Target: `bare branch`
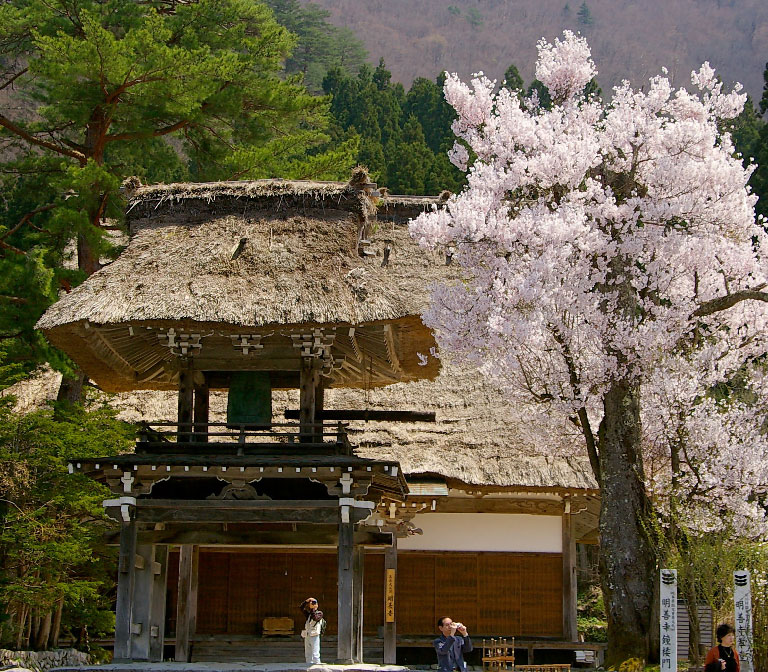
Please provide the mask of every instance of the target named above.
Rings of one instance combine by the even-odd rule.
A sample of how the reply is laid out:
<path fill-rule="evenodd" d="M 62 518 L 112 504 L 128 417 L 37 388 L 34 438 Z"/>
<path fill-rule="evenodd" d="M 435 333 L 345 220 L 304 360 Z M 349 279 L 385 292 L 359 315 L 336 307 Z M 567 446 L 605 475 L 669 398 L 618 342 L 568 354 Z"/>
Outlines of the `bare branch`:
<path fill-rule="evenodd" d="M 130 140 L 143 139 L 153 137 L 157 137 L 172 133 L 185 127 L 190 124 L 190 120 L 182 120 L 172 125 L 146 132 L 130 132 L 113 134 L 105 136 L 105 143 L 109 142 Z"/>
<path fill-rule="evenodd" d="M 14 75 L 8 80 L 1 85 L 0 86 L 1 91 L 9 86 L 17 79 L 28 71 L 28 68 L 24 68 L 19 72 Z"/>
<path fill-rule="evenodd" d="M 25 140 L 31 144 L 49 149 L 61 155 L 70 157 L 76 159 L 81 162 L 85 162 L 87 159 L 86 155 L 81 152 L 64 148 L 54 143 L 38 138 L 25 130 L 3 115 L 0 115 L 0 126 L 4 127 L 17 136 Z"/>

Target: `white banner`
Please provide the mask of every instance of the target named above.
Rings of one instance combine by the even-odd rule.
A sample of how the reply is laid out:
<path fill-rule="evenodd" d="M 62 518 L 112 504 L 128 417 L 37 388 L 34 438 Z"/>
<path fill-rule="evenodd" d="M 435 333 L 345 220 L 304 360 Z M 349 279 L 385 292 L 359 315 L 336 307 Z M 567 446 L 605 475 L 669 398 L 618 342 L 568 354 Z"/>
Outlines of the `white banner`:
<path fill-rule="evenodd" d="M 677 672 L 677 570 L 663 569 L 660 572 L 660 672 Z"/>
<path fill-rule="evenodd" d="M 734 591 L 735 625 L 736 634 L 735 646 L 740 658 L 740 672 L 753 672 L 752 634 L 752 609 L 750 575 L 749 570 L 739 570 L 734 572 Z"/>

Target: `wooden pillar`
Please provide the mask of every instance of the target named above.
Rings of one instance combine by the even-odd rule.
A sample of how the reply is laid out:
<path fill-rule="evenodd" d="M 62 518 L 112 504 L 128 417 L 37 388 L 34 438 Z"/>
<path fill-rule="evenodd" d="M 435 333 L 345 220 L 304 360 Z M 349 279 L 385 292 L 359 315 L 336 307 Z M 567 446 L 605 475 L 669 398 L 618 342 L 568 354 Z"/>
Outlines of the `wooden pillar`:
<path fill-rule="evenodd" d="M 566 498 L 564 504 L 564 509 L 562 519 L 562 572 L 563 594 L 562 608 L 563 620 L 563 638 L 572 642 L 578 641 L 577 618 L 577 588 L 576 565 L 576 551 L 575 536 L 573 532 L 573 518 L 570 499 Z"/>
<path fill-rule="evenodd" d="M 300 432 L 302 441 L 311 441 L 313 438 L 314 430 L 313 426 L 316 420 L 316 413 L 317 391 L 319 385 L 320 371 L 318 358 L 303 357 L 301 362 L 300 375 Z"/>
<path fill-rule="evenodd" d="M 129 657 L 132 661 L 150 661 L 150 616 L 153 584 L 152 567 L 154 560 L 154 550 L 152 544 L 137 544 L 134 559 L 135 572 L 132 611 L 131 615 Z"/>
<path fill-rule="evenodd" d="M 207 375 L 203 374 L 203 378 L 202 382 L 194 385 L 194 407 L 193 411 L 194 433 L 193 442 L 208 442 L 209 404 L 209 384 Z"/>
<path fill-rule="evenodd" d="M 175 661 L 180 662 L 191 662 L 191 642 L 195 635 L 196 625 L 198 582 L 198 569 L 199 547 L 195 545 L 185 544 L 180 547 L 176 634 Z"/>
<path fill-rule="evenodd" d="M 189 442 L 191 438 L 191 434 L 193 418 L 193 399 L 194 383 L 193 372 L 191 368 L 191 362 L 187 361 L 186 366 L 179 371 L 178 406 L 177 418 L 178 426 L 177 440 L 180 442 Z"/>
<path fill-rule="evenodd" d="M 352 623 L 353 627 L 352 650 L 352 658 L 354 663 L 363 663 L 363 591 L 364 569 L 364 547 L 356 545 L 353 551 L 353 578 Z"/>
<path fill-rule="evenodd" d="M 149 658 L 150 662 L 162 662 L 164 657 L 164 645 L 166 606 L 168 555 L 168 545 L 154 545 L 154 561 L 151 569 L 153 580 L 149 625 L 150 629 L 150 639 Z"/>
<path fill-rule="evenodd" d="M 337 607 L 338 619 L 337 664 L 351 664 L 353 660 L 353 596 L 354 574 L 354 531 L 352 522 L 339 522 L 338 549 L 338 602 Z"/>
<path fill-rule="evenodd" d="M 325 389 L 318 374 L 318 385 L 316 389 L 315 400 L 315 409 L 313 422 L 317 425 L 315 435 L 314 442 L 322 443 L 324 439 L 323 432 L 323 420 L 322 416 L 324 407 L 324 395 Z"/>
<path fill-rule="evenodd" d="M 393 617 L 395 612 L 393 609 L 391 616 L 387 616 L 387 606 L 385 602 L 385 617 L 383 643 L 383 663 L 386 665 L 396 665 L 396 622 Z M 392 545 L 385 549 L 384 563 L 385 571 L 385 601 L 386 597 L 387 576 L 389 572 L 395 572 L 395 578 L 394 584 L 396 587 L 397 557 L 397 537 L 394 532 L 392 535 Z"/>
<path fill-rule="evenodd" d="M 118 662 L 130 661 L 131 652 L 131 623 L 134 592 L 135 570 L 135 559 L 137 532 L 135 521 L 121 523 L 116 608 L 114 655 L 114 660 Z"/>

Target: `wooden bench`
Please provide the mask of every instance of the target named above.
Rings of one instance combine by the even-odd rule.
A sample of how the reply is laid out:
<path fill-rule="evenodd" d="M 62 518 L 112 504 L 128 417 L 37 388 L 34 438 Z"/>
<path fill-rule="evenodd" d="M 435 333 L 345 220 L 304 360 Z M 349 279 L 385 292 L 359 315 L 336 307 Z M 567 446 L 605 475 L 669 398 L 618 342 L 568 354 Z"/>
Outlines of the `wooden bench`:
<path fill-rule="evenodd" d="M 294 635 L 294 620 L 290 617 L 268 617 L 263 619 L 262 626 L 262 636 L 290 636 Z"/>
<path fill-rule="evenodd" d="M 541 665 L 519 665 L 514 668 L 515 672 L 523 671 L 524 672 L 570 672 L 571 668 L 571 664 L 543 664 Z"/>

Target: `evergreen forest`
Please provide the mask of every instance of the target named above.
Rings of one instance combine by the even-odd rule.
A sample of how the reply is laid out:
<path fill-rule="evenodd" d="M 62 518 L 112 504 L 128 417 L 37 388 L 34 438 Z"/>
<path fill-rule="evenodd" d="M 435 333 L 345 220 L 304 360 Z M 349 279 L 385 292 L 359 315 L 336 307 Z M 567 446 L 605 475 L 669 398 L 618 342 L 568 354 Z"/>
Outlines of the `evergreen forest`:
<path fill-rule="evenodd" d="M 332 25 L 329 12 L 315 3 L 296 0 L 15 0 L 0 4 L 0 391 L 0 562 L 0 647 L 46 649 L 67 641 L 84 650 L 114 627 L 115 552 L 101 541 L 110 524 L 100 506 L 108 491 L 91 480 L 67 474 L 67 460 L 75 454 L 83 456 L 130 451 L 136 428 L 117 419 L 108 397 L 92 386 L 74 364 L 44 340 L 33 327 L 46 308 L 120 253 L 125 237 L 122 227 L 125 179 L 145 183 L 282 177 L 294 179 L 347 180 L 354 165 L 366 166 L 373 180 L 393 194 L 437 194 L 462 190 L 465 174 L 449 162 L 455 114 L 443 97 L 441 72 L 425 72 L 405 88 L 351 30 Z M 768 64 L 762 98 L 751 100 L 731 128 L 736 148 L 745 162 L 759 165 L 751 177 L 760 216 L 768 218 Z M 64 374 L 56 400 L 29 411 L 19 410 L 14 390 L 45 367 Z M 548 104 L 548 93 L 539 81 L 524 82 L 516 66 L 528 72 L 531 64 L 509 64 L 502 85 Z M 584 26 L 594 21 L 586 3 L 570 5 Z M 484 19 L 476 12 L 465 19 L 478 28 Z"/>

